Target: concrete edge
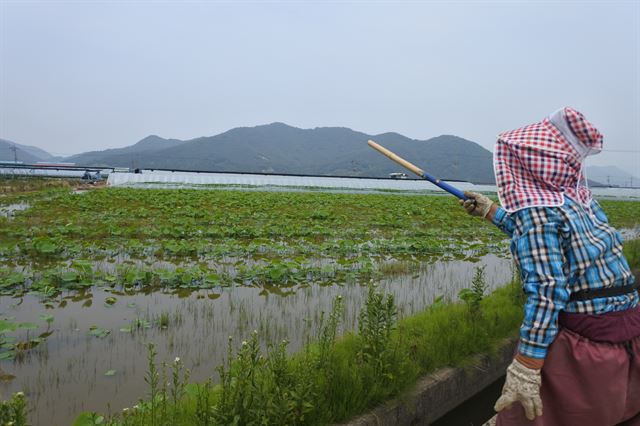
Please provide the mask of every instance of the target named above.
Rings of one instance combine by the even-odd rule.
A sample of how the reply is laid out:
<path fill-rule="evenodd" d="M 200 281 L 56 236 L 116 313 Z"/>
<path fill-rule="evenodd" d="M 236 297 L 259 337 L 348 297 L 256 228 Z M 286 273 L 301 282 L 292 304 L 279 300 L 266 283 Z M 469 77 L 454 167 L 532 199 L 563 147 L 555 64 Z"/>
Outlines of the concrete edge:
<path fill-rule="evenodd" d="M 503 340 L 500 344 L 494 357 L 486 354 L 474 356 L 469 366 L 457 368 L 447 367 L 439 369 L 421 379 L 411 391 L 401 397 L 388 401 L 377 407 L 370 412 L 348 422 L 339 424 L 343 426 L 381 426 L 404 425 L 429 425 L 468 399 L 481 391 L 505 374 L 506 368 L 512 360 L 518 339 L 513 337 Z"/>

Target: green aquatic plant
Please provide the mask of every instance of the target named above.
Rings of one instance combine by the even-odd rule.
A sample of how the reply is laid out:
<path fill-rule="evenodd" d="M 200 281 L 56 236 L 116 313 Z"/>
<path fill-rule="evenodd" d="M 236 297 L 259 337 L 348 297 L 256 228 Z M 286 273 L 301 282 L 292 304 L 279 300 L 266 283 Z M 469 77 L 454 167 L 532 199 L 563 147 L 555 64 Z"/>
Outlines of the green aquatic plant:
<path fill-rule="evenodd" d="M 148 369 L 144 379 L 149 387 L 149 395 L 150 420 L 149 425 L 154 426 L 157 424 L 156 413 L 157 398 L 159 393 L 159 381 L 160 377 L 156 366 L 155 359 L 157 355 L 154 343 L 148 343 L 147 350 Z"/>
<path fill-rule="evenodd" d="M 392 294 L 385 295 L 376 290 L 375 286 L 370 285 L 364 306 L 360 313 L 358 327 L 358 333 L 361 340 L 361 347 L 359 353 L 364 362 L 369 364 L 373 367 L 375 374 L 385 377 L 392 381 L 393 377 L 390 373 L 391 349 L 390 341 L 393 329 L 395 329 L 397 317 L 397 308 Z"/>
<path fill-rule="evenodd" d="M 466 303 L 472 316 L 476 316 L 479 315 L 480 307 L 480 303 L 482 300 L 488 287 L 485 277 L 485 270 L 486 266 L 476 267 L 470 288 L 466 288 L 459 291 L 458 297 Z"/>
<path fill-rule="evenodd" d="M 9 290 L 16 286 L 22 286 L 25 282 L 27 278 L 23 272 L 16 271 L 10 270 L 6 268 L 0 268 L 0 290 Z"/>
<path fill-rule="evenodd" d="M 88 413 L 83 413 L 77 417 L 72 426 L 96 426 L 105 425 L 105 416 L 94 412 L 86 412 Z"/>
<path fill-rule="evenodd" d="M 171 422 L 175 425 L 181 416 L 183 411 L 180 403 L 185 398 L 187 394 L 186 390 L 190 375 L 189 370 L 184 367 L 184 364 L 179 357 L 176 357 L 174 361 L 171 365 L 171 386 L 170 390 L 171 404 Z"/>
<path fill-rule="evenodd" d="M 27 426 L 27 408 L 26 399 L 23 392 L 17 392 L 8 400 L 4 401 L 0 401 L 0 424 L 4 425 L 19 426 Z"/>
<path fill-rule="evenodd" d="M 151 323 L 146 319 L 138 317 L 138 318 L 134 319 L 130 327 L 130 330 L 137 331 L 142 331 L 151 328 Z"/>
<path fill-rule="evenodd" d="M 7 333 L 13 332 L 17 329 L 17 325 L 15 322 L 8 320 L 0 320 L 0 360 L 7 359 L 15 359 L 15 346 L 16 338 L 11 336 L 7 336 Z"/>
<path fill-rule="evenodd" d="M 37 254 L 46 255 L 52 255 L 62 250 L 58 243 L 54 240 L 50 238 L 46 237 L 35 237 L 32 242 L 32 246 Z"/>
<path fill-rule="evenodd" d="M 111 332 L 110 330 L 99 327 L 95 325 L 91 325 L 89 329 L 89 335 L 99 338 L 103 338 L 108 336 Z"/>
<path fill-rule="evenodd" d="M 50 326 L 51 322 L 52 324 L 54 320 L 54 316 L 46 314 L 41 314 L 40 317 L 43 320 Z"/>
<path fill-rule="evenodd" d="M 17 322 L 12 317 L 0 319 L 0 360 L 10 360 L 22 358 L 26 352 L 35 348 L 46 340 L 53 332 L 48 329 L 53 320 L 53 316 L 41 315 L 41 317 L 47 324 L 47 329 L 36 337 L 30 337 L 29 331 L 39 329 L 38 324 L 30 322 Z M 26 330 L 26 334 L 24 337 L 10 336 L 7 334 L 21 331 L 19 330 Z"/>
<path fill-rule="evenodd" d="M 168 312 L 162 312 L 158 318 L 157 321 L 158 326 L 161 328 L 165 329 L 169 327 L 170 321 L 170 313 Z"/>

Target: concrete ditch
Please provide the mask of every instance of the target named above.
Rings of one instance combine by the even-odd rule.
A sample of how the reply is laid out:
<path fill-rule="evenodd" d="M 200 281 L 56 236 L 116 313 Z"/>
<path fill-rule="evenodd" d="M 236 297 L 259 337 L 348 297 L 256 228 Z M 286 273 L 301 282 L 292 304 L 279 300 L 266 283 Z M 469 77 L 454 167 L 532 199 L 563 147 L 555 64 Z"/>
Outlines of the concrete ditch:
<path fill-rule="evenodd" d="M 429 425 L 475 395 L 481 392 L 505 374 L 505 370 L 512 360 L 517 343 L 517 337 L 506 339 L 500 344 L 494 355 L 480 355 L 473 357 L 468 366 L 455 368 L 451 367 L 442 368 L 422 378 L 411 391 L 395 399 L 388 401 L 369 412 L 339 426 L 381 426 L 404 425 Z"/>

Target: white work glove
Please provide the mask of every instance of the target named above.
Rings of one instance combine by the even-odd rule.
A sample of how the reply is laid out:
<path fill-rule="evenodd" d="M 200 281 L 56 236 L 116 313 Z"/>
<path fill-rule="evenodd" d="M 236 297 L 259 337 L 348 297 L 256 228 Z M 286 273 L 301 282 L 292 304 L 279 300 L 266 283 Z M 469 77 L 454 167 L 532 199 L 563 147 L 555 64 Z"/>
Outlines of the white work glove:
<path fill-rule="evenodd" d="M 522 365 L 515 358 L 507 369 L 506 380 L 502 390 L 502 394 L 495 404 L 494 409 L 498 412 L 511 406 L 514 402 L 519 401 L 525 410 L 525 414 L 528 420 L 534 420 L 536 416 L 541 416 L 543 408 L 540 395 L 541 377 L 540 369 L 532 369 Z"/>
<path fill-rule="evenodd" d="M 464 194 L 468 199 L 464 201 L 459 199 L 459 202 L 470 215 L 475 216 L 486 218 L 493 204 L 493 201 L 487 197 L 481 194 L 474 192 L 469 191 L 465 191 Z"/>

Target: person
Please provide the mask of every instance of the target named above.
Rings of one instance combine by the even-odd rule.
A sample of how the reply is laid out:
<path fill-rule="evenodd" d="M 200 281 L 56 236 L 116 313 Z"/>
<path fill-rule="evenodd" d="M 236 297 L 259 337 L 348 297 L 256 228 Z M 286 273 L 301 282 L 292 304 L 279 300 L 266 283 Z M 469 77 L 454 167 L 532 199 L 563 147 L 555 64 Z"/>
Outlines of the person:
<path fill-rule="evenodd" d="M 472 192 L 464 193 L 469 198 L 461 203 L 469 214 L 486 218 L 511 237 L 510 249 L 521 276 L 526 299 L 517 352 L 507 371 L 502 393 L 495 405 L 497 425 L 579 426 L 640 425 L 640 313 L 638 285 L 623 254 L 621 236 L 608 222 L 608 218 L 589 190 L 584 170 L 585 157 L 601 151 L 603 136 L 580 112 L 568 107 L 557 111 L 542 121 L 499 135 L 494 152 L 494 168 L 500 207 L 484 195 Z"/>

